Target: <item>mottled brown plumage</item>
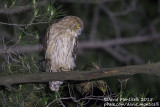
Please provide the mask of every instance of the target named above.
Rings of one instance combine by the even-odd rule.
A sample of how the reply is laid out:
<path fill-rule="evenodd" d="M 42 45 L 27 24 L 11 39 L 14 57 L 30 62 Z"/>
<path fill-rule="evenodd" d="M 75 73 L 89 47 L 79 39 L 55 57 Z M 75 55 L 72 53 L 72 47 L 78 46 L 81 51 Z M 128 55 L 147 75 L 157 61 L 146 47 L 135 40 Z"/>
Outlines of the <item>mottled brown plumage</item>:
<path fill-rule="evenodd" d="M 66 71 L 70 71 L 74 69 L 75 67 L 75 62 L 77 46 L 77 39 L 79 34 L 80 36 L 82 29 L 83 31 L 83 23 L 81 19 L 75 16 L 66 16 L 56 23 L 52 24 L 48 29 L 46 33 L 45 40 L 45 45 L 46 51 L 45 55 L 46 63 L 46 72 L 55 72 Z M 64 82 L 58 81 L 51 81 L 53 82 L 49 82 L 50 89 L 53 91 L 57 91 L 59 90 L 59 86 Z"/>

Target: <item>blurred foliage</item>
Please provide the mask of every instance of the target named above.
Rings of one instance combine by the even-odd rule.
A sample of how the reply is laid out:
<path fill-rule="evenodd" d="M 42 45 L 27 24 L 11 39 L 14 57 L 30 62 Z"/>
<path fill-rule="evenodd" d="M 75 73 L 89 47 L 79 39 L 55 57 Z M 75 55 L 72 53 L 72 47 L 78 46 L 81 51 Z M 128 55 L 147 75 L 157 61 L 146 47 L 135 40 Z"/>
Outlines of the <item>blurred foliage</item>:
<path fill-rule="evenodd" d="M 147 75 L 135 75 L 129 78 L 125 84 L 126 77 L 122 77 L 122 79 L 118 77 L 110 77 L 100 81 L 84 81 L 83 84 L 87 84 L 89 86 L 85 87 L 80 86 L 80 82 L 74 82 L 64 83 L 59 92 L 60 93 L 51 92 L 48 87 L 47 83 L 37 84 L 28 84 L 14 85 L 13 87 L 18 90 L 15 92 L 10 91 L 3 87 L 0 88 L 0 106 L 5 107 L 23 107 L 21 106 L 30 107 L 43 107 L 47 105 L 54 106 L 60 106 L 62 101 L 68 107 L 78 106 L 82 107 L 85 106 L 92 107 L 96 106 L 95 100 L 84 99 L 87 95 L 100 96 L 106 95 L 112 98 L 137 98 L 135 97 L 141 98 L 143 97 L 152 98 L 156 101 L 160 101 L 160 94 L 159 92 L 160 88 L 159 81 L 160 83 L 159 77 Z M 94 11 L 93 12 L 94 8 L 97 4 L 97 0 L 90 0 L 91 3 L 80 3 L 74 2 L 74 3 L 58 1 L 42 0 L 2 0 L 0 3 L 0 22 L 5 22 L 0 24 L 0 49 L 2 45 L 3 47 L 19 45 L 36 44 L 40 42 L 42 43 L 47 27 L 62 17 L 68 15 L 73 15 L 78 16 L 83 19 L 85 26 L 82 36 L 81 35 L 78 41 L 89 40 L 89 35 L 92 27 L 92 23 Z M 157 23 L 153 26 L 159 35 L 160 24 L 159 15 L 160 8 L 159 10 L 158 0 L 139 0 L 134 11 L 132 11 L 125 15 L 116 16 L 118 19 L 118 24 L 121 31 L 121 37 L 131 37 L 135 35 L 143 29 L 146 31 L 140 35 L 150 35 L 153 33 L 150 28 L 151 25 L 154 19 L 157 19 Z M 0 56 L 0 75 L 2 76 L 14 74 L 22 74 L 40 72 L 44 72 L 44 57 L 43 52 L 38 53 L 24 54 L 26 53 L 21 54 L 17 52 L 18 53 L 7 54 L 7 53 Z M 80 53 L 77 58 L 76 63 L 78 70 L 85 70 L 105 67 L 105 68 L 128 65 L 125 63 L 120 62 L 117 60 L 108 53 L 102 49 L 89 50 L 80 50 L 79 49 Z M 160 57 L 159 42 L 157 41 L 152 41 L 154 42 L 137 44 L 125 45 L 124 48 L 131 53 L 138 56 L 146 62 L 144 63 L 150 63 L 160 61 Z M 116 38 L 115 30 L 110 18 L 106 15 L 104 11 L 99 11 L 99 21 L 95 38 L 95 40 L 107 40 Z M 112 11 L 116 13 L 129 7 L 131 2 L 128 0 L 122 0 L 122 3 L 121 0 L 117 0 L 117 2 L 108 2 L 104 4 Z M 96 105 L 103 106 L 104 102 L 97 100 Z M 78 104 L 72 100 L 79 100 Z M 14 11 L 16 12 L 14 14 L 10 13 Z M 71 98 L 71 94 L 75 99 Z M 131 62 L 130 64 L 136 64 Z M 91 101 L 88 103 L 86 102 Z"/>

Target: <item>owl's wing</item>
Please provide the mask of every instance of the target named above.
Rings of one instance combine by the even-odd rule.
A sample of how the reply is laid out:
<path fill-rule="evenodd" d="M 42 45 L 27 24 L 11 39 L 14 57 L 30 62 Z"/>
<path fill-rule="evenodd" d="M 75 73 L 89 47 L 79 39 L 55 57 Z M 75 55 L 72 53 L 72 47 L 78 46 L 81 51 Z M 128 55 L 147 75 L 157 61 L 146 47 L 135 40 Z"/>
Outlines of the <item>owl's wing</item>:
<path fill-rule="evenodd" d="M 46 68 L 46 72 L 51 72 L 51 60 L 49 56 L 48 55 L 47 53 L 46 55 L 46 49 L 47 51 L 49 37 L 51 34 L 50 35 L 50 30 L 52 26 L 52 25 L 47 29 L 46 34 L 44 40 L 44 44 L 43 42 L 44 47 L 45 57 Z"/>
<path fill-rule="evenodd" d="M 77 53 L 77 44 L 78 46 L 77 41 L 78 43 L 77 38 L 75 38 L 74 45 L 72 53 L 72 55 L 74 58 L 75 59 L 76 59 Z"/>

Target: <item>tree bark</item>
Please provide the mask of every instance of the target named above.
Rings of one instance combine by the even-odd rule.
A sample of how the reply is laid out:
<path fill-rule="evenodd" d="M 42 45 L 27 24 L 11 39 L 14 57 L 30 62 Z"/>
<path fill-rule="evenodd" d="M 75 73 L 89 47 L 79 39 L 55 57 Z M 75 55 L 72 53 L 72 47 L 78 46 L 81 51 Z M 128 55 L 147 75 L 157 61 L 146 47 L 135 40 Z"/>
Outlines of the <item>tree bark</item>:
<path fill-rule="evenodd" d="M 72 80 L 75 81 L 92 80 L 105 78 L 115 76 L 126 75 L 131 76 L 129 75 L 140 74 L 150 74 L 160 76 L 160 62 L 157 63 L 149 64 L 140 65 L 136 65 L 120 67 L 110 68 L 96 69 L 88 71 L 76 71 L 62 72 L 50 73 L 46 72 L 31 74 L 21 74 L 17 75 L 3 76 L 0 77 L 0 85 L 3 85 L 7 87 L 13 85 L 13 84 L 28 83 L 37 83 L 53 81 L 53 80 L 55 81 L 59 80 L 58 81 Z"/>

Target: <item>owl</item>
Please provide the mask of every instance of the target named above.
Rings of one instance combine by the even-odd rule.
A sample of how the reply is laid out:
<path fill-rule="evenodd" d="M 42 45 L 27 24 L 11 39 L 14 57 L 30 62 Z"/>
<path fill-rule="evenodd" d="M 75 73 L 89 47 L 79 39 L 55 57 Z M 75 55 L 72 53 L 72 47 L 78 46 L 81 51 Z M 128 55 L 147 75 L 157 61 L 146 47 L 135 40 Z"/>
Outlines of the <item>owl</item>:
<path fill-rule="evenodd" d="M 45 36 L 45 54 L 46 68 L 46 72 L 57 72 L 70 71 L 74 69 L 75 67 L 75 63 L 77 47 L 77 39 L 78 37 L 81 33 L 83 29 L 83 23 L 81 19 L 75 16 L 66 16 L 57 22 L 51 25 L 48 29 Z M 58 91 L 60 86 L 63 82 L 61 81 L 52 81 L 48 83 L 51 90 L 52 91 Z"/>

